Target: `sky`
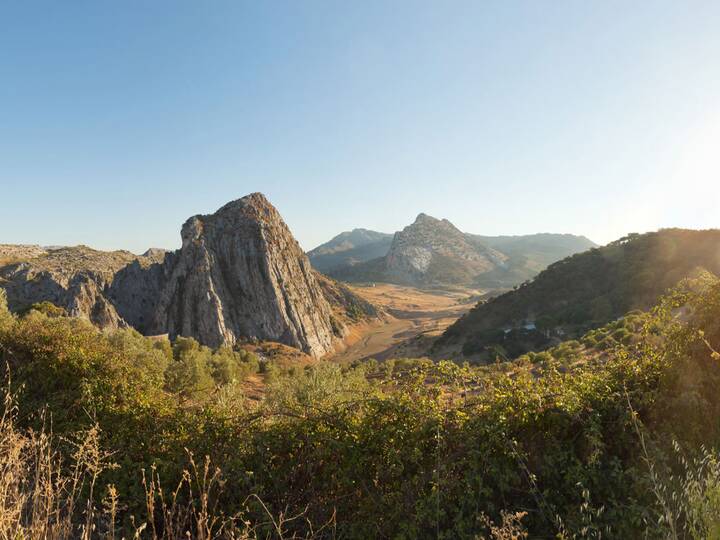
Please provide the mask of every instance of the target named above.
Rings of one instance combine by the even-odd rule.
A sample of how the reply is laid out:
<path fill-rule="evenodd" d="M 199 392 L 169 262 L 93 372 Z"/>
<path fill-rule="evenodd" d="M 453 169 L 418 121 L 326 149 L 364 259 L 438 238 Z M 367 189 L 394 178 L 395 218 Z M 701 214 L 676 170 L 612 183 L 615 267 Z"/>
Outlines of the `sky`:
<path fill-rule="evenodd" d="M 138 1 L 74 0 L 70 2 L 0 0 L 0 243 L 76 245 L 141 252 L 150 247 L 178 248 L 182 223 L 192 215 L 210 213 L 229 201 L 259 190 L 276 206 L 303 247 L 309 250 L 342 231 L 360 227 L 392 233 L 411 223 L 419 212 L 450 220 L 461 230 L 484 235 L 553 232 L 582 234 L 601 244 L 628 234 L 666 227 L 718 228 L 720 219 L 720 2 L 668 1 L 401 1 Z"/>

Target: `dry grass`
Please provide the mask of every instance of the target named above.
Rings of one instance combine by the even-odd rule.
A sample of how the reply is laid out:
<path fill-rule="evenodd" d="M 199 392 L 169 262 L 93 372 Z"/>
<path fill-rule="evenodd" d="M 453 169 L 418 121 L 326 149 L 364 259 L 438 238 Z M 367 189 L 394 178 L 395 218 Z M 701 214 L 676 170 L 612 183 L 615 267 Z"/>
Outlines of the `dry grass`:
<path fill-rule="evenodd" d="M 147 475 L 143 472 L 143 485 L 145 493 L 145 516 L 142 520 L 130 515 L 121 520 L 121 495 L 113 485 L 103 486 L 106 493 L 98 505 L 101 473 L 114 466 L 110 461 L 111 455 L 102 451 L 99 442 L 100 429 L 96 426 L 81 432 L 71 440 L 62 440 L 72 448 L 67 457 L 59 452 L 59 442 L 48 430 L 26 431 L 17 428 L 17 410 L 11 395 L 6 392 L 0 417 L 0 540 L 113 540 L 126 539 L 176 540 L 193 538 L 199 540 L 248 540 L 262 538 L 299 538 L 287 533 L 288 525 L 297 520 L 306 520 L 304 510 L 294 515 L 282 514 L 273 516 L 258 497 L 251 495 L 246 500 L 246 504 L 252 499 L 265 510 L 266 520 L 254 523 L 246 519 L 243 512 L 228 517 L 216 508 L 216 504 L 224 484 L 220 470 L 206 459 L 199 465 L 189 453 L 189 465 L 174 490 L 166 491 L 155 468 Z M 302 538 L 334 538 L 334 518 L 316 531 L 307 523 L 310 532 Z"/>
<path fill-rule="evenodd" d="M 501 514 L 501 519 L 500 523 L 496 523 L 491 520 L 485 514 L 481 514 L 480 519 L 481 524 L 487 529 L 489 535 L 488 538 L 494 540 L 522 540 L 528 538 L 528 533 L 522 522 L 527 515 L 527 512 L 516 512 L 512 513 L 503 511 Z"/>

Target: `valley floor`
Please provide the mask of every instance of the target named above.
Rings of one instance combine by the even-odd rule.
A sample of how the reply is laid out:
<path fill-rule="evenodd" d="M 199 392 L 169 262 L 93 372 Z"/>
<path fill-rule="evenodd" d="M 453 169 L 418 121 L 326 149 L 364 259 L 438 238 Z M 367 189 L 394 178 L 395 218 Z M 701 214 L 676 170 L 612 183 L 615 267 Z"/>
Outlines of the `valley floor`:
<path fill-rule="evenodd" d="M 392 358 L 425 356 L 434 339 L 475 304 L 467 300 L 484 292 L 476 290 L 423 290 L 410 287 L 386 284 L 376 284 L 371 286 L 351 286 L 354 292 L 386 311 L 387 315 L 384 320 L 356 325 L 346 340 L 346 348 L 331 356 L 331 360 L 339 362 L 348 362 L 370 358 L 381 360 Z"/>

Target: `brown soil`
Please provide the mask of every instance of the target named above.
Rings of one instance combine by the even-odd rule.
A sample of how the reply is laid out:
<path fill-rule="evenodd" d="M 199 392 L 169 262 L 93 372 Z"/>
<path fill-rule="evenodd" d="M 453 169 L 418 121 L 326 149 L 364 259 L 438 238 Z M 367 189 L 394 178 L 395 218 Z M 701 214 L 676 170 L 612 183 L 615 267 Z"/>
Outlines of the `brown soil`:
<path fill-rule="evenodd" d="M 334 361 L 345 362 L 370 358 L 381 360 L 392 358 L 425 356 L 434 339 L 459 317 L 470 309 L 473 304 L 464 302 L 468 297 L 482 292 L 474 290 L 456 290 L 452 291 L 426 290 L 387 284 L 377 284 L 373 286 L 351 286 L 352 291 L 389 313 L 383 320 L 355 325 L 345 342 L 345 348 L 328 358 Z"/>

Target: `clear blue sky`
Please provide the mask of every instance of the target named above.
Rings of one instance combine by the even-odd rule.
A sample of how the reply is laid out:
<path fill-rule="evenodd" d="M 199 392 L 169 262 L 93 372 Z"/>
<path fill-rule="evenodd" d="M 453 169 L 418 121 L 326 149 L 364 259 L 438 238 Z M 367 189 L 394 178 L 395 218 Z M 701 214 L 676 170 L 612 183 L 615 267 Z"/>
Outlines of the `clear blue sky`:
<path fill-rule="evenodd" d="M 262 190 L 278 208 L 307 250 L 343 230 L 359 227 L 391 232 L 407 225 L 420 211 L 452 220 L 460 229 L 480 234 L 515 234 L 542 231 L 579 233 L 603 243 L 630 232 L 669 226 L 720 227 L 720 2 L 653 1 L 449 2 L 360 1 L 356 2 L 130 1 L 76 0 L 69 2 L 27 0 L 0 3 L 0 243 L 83 244 L 104 248 L 178 247 L 180 225 L 192 214 L 212 212 L 227 201 Z"/>

